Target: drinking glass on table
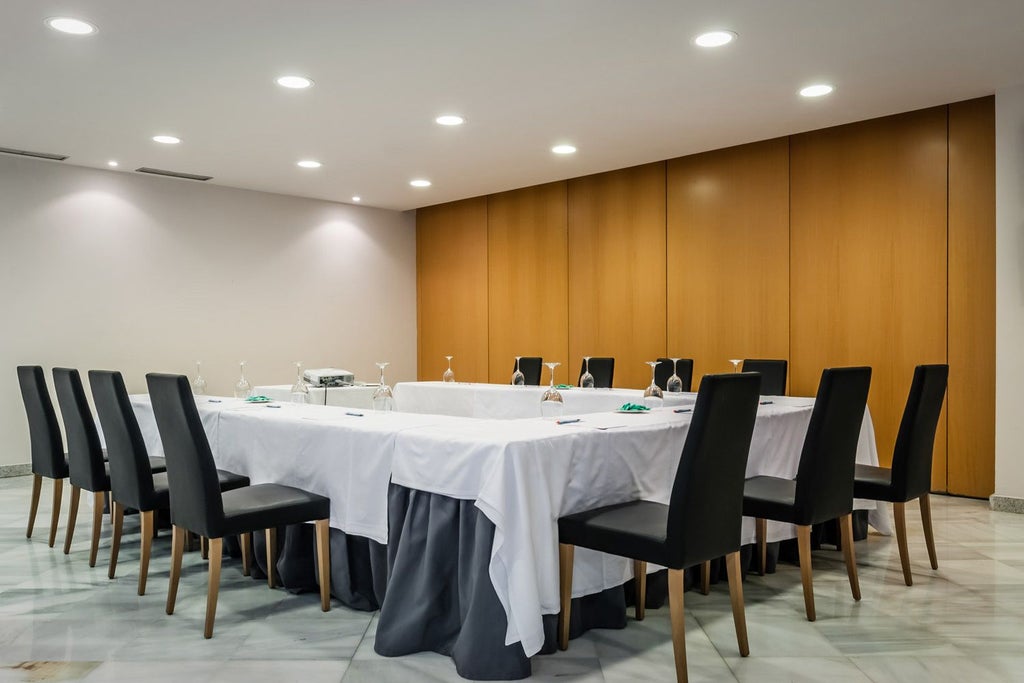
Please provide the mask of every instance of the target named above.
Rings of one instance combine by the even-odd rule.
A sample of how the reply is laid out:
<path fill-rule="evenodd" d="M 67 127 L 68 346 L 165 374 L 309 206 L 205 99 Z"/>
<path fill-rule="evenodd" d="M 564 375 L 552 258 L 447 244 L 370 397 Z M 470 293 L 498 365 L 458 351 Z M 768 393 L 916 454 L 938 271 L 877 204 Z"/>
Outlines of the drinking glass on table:
<path fill-rule="evenodd" d="M 442 379 L 443 382 L 455 382 L 455 378 L 454 373 L 451 367 L 451 361 L 453 356 L 449 355 L 444 357 L 448 360 L 448 367 L 443 374 Z"/>
<path fill-rule="evenodd" d="M 656 366 L 662 361 L 650 361 L 645 363 L 651 367 L 652 376 L 650 385 L 644 390 L 644 404 L 651 408 L 663 405 L 663 393 L 660 387 L 656 383 L 655 378 Z"/>
<path fill-rule="evenodd" d="M 584 373 L 580 376 L 579 385 L 582 388 L 594 389 L 595 383 L 594 376 L 589 371 L 589 361 L 591 357 L 584 357 Z"/>
<path fill-rule="evenodd" d="M 309 389 L 304 379 L 301 361 L 295 363 L 296 369 L 296 380 L 291 389 L 291 402 L 304 404 L 309 402 Z"/>
<path fill-rule="evenodd" d="M 246 378 L 245 375 L 245 370 L 246 362 L 242 360 L 239 364 L 240 374 L 240 380 L 235 384 L 234 394 L 235 398 L 245 399 L 252 395 L 252 386 Z"/>
<path fill-rule="evenodd" d="M 557 362 L 547 362 L 543 364 L 548 367 L 551 373 L 549 386 L 542 396 L 541 401 L 541 413 L 543 417 L 557 417 L 563 414 L 564 406 L 563 396 L 555 389 L 555 368 L 561 364 Z"/>
<path fill-rule="evenodd" d="M 673 366 L 673 373 L 667 381 L 666 384 L 666 391 L 673 393 L 678 393 L 683 391 L 681 378 L 677 375 L 677 365 L 679 358 L 672 358 Z"/>
<path fill-rule="evenodd" d="M 520 368 L 520 356 L 515 356 L 515 370 L 512 376 L 511 384 L 514 386 L 525 386 L 525 377 Z"/>
<path fill-rule="evenodd" d="M 192 388 L 194 395 L 205 395 L 207 388 L 207 381 L 201 376 L 201 361 L 196 361 L 196 368 L 197 372 L 195 380 L 192 383 Z"/>
<path fill-rule="evenodd" d="M 393 393 L 391 387 L 385 383 L 384 370 L 389 364 L 389 362 L 377 362 L 376 365 L 380 370 L 379 384 L 372 397 L 374 410 L 389 411 L 393 410 Z"/>

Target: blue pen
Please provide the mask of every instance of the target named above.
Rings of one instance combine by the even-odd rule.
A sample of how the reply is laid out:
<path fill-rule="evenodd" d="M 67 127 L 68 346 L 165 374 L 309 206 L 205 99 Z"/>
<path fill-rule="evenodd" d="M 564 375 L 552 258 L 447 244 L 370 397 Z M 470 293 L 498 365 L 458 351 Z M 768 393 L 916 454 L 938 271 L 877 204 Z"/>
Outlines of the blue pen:
<path fill-rule="evenodd" d="M 676 409 L 672 412 L 677 413 L 687 413 L 692 411 L 692 408 L 682 408 L 680 409 Z"/>
<path fill-rule="evenodd" d="M 566 424 L 577 423 L 581 421 L 581 419 L 579 418 L 573 418 L 575 419 L 571 419 L 557 420 L 556 423 L 557 424 L 561 425 Z"/>
<path fill-rule="evenodd" d="M 222 401 L 219 399 L 208 399 L 208 402 L 211 403 L 219 403 Z"/>
<path fill-rule="evenodd" d="M 361 417 L 365 415 L 363 413 L 353 412 L 346 412 L 345 415 L 350 416 L 354 416 Z"/>
<path fill-rule="evenodd" d="M 758 404 L 763 405 L 768 405 L 773 404 L 773 401 L 762 401 Z"/>
<path fill-rule="evenodd" d="M 265 407 L 269 408 L 281 408 L 281 405 L 275 404 L 270 404 Z"/>

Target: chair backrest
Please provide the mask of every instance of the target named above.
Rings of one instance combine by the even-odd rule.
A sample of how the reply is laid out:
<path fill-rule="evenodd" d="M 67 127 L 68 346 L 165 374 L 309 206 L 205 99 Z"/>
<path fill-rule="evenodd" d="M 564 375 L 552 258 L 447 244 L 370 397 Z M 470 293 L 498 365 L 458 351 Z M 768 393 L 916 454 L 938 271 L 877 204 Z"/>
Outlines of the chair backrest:
<path fill-rule="evenodd" d="M 591 357 L 589 360 L 589 372 L 594 378 L 594 388 L 611 388 L 613 382 L 615 358 L 611 357 Z M 581 364 L 577 385 L 581 384 L 579 380 L 585 373 L 588 363 L 585 359 Z"/>
<path fill-rule="evenodd" d="M 182 375 L 151 373 L 146 376 L 156 422 L 164 450 L 170 494 L 171 516 L 174 524 L 209 538 L 223 537 L 224 513 L 217 472 L 207 437 L 195 403 L 188 378 Z"/>
<path fill-rule="evenodd" d="M 761 391 L 763 395 L 785 395 L 788 365 L 788 360 L 756 359 L 745 359 L 742 365 L 742 372 L 759 372 L 762 376 Z"/>
<path fill-rule="evenodd" d="M 103 449 L 95 423 L 78 370 L 67 368 L 54 368 L 52 372 L 55 390 L 64 425 L 67 444 L 70 478 L 72 485 L 93 492 L 109 490 L 109 483 L 104 464 Z"/>
<path fill-rule="evenodd" d="M 680 358 L 675 365 L 676 369 L 676 373 L 682 382 L 682 391 L 687 392 L 691 391 L 693 366 L 693 359 Z M 669 358 L 658 358 L 659 363 L 655 369 L 655 382 L 662 390 L 666 390 L 668 379 L 673 375 L 673 361 Z"/>
<path fill-rule="evenodd" d="M 854 475 L 857 449 L 869 390 L 871 375 L 871 367 L 829 368 L 823 371 L 803 446 L 796 481 L 794 522 L 800 525 L 809 525 L 833 519 L 852 511 Z"/>
<path fill-rule="evenodd" d="M 948 365 L 921 365 L 916 367 L 896 441 L 892 464 L 892 485 L 895 493 L 905 500 L 910 500 L 928 492 L 931 487 L 931 471 L 935 433 L 947 386 Z"/>
<path fill-rule="evenodd" d="M 142 511 L 153 510 L 156 506 L 152 474 L 146 446 L 120 372 L 90 370 L 88 375 L 98 417 L 105 440 L 110 469 L 111 489 L 113 498 L 127 507 Z"/>
<path fill-rule="evenodd" d="M 759 400 L 759 379 L 756 375 L 730 373 L 703 376 L 672 489 L 668 516 L 667 547 L 676 568 L 687 566 L 740 549 L 744 478 Z"/>
<path fill-rule="evenodd" d="M 540 386 L 543 361 L 542 357 L 521 357 L 519 361 L 519 370 L 523 373 L 525 380 L 525 384 L 531 386 Z"/>
<path fill-rule="evenodd" d="M 41 366 L 17 366 L 17 373 L 29 427 L 32 468 L 33 473 L 55 479 L 64 479 L 70 474 L 64 454 L 63 442 L 57 418 L 45 380 L 45 376 Z"/>

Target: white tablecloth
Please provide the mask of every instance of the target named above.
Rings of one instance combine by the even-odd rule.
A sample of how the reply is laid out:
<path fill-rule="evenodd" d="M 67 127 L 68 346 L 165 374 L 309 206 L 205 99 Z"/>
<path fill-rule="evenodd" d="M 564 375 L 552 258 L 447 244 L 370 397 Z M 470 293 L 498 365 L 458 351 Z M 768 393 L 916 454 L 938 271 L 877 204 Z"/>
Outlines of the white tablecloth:
<path fill-rule="evenodd" d="M 403 412 L 447 415 L 491 419 L 515 419 L 539 417 L 541 413 L 541 398 L 547 386 L 515 386 L 502 384 L 450 383 L 436 382 L 400 382 L 394 388 L 395 408 Z M 563 415 L 577 415 L 614 410 L 626 403 L 644 403 L 643 389 L 588 389 L 570 388 L 558 390 L 563 398 Z M 664 406 L 684 406 L 694 404 L 696 393 L 665 393 Z"/>
<path fill-rule="evenodd" d="M 373 409 L 372 398 L 377 387 L 373 386 L 352 386 L 324 388 L 320 387 L 309 387 L 309 403 L 317 405 L 323 405 L 361 409 Z M 256 386 L 253 391 L 253 395 L 263 395 L 278 401 L 291 401 L 291 385 L 267 385 L 263 386 Z"/>

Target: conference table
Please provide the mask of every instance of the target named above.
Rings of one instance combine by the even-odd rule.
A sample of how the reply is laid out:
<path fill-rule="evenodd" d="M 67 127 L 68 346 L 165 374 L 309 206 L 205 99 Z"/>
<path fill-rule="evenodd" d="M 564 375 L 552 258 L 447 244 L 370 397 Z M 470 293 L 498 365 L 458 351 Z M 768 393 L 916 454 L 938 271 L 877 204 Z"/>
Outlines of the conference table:
<path fill-rule="evenodd" d="M 580 510 L 640 498 L 667 503 L 676 466 L 689 424 L 695 394 L 670 396 L 666 405 L 644 413 L 574 412 L 603 390 L 566 390 L 566 411 L 579 419 L 467 417 L 466 393 L 485 397 L 471 414 L 493 414 L 503 393 L 513 405 L 538 388 L 410 382 L 396 386 L 396 406 L 401 407 L 406 396 L 433 394 L 432 413 L 360 410 L 282 402 L 255 405 L 236 398 L 197 397 L 197 405 L 218 467 L 249 476 L 253 483 L 274 482 L 300 487 L 331 498 L 332 591 L 341 601 L 359 609 L 381 609 L 375 648 L 387 656 L 432 649 L 452 656 L 461 675 L 472 678 L 519 678 L 529 675 L 529 658 L 552 647 L 553 617 L 558 611 L 557 517 Z M 794 476 L 814 399 L 766 397 L 758 411 L 746 475 Z M 575 557 L 573 598 L 614 593 L 631 577 L 631 562 L 580 548 Z M 163 454 L 148 397 L 140 394 L 131 398 L 151 455 Z M 857 462 L 878 464 L 870 415 L 864 417 Z M 892 531 L 886 507 L 856 500 L 855 508 L 869 510 L 869 523 L 887 534 Z M 794 537 L 792 526 L 769 522 L 768 541 Z M 743 543 L 754 542 L 753 520 L 744 519 Z"/>

